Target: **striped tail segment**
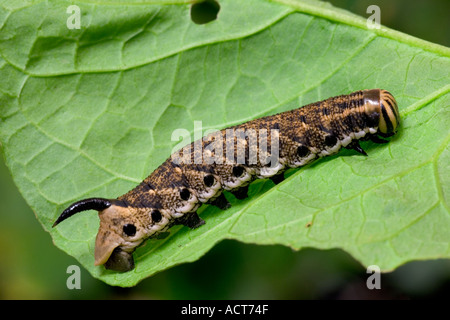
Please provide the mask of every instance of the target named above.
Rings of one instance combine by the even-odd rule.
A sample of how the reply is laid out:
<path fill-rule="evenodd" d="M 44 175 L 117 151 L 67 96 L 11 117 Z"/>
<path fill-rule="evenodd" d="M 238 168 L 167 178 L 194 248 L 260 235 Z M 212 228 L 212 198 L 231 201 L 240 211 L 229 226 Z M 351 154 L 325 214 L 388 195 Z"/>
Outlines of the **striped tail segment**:
<path fill-rule="evenodd" d="M 399 125 L 400 119 L 397 103 L 395 99 L 390 92 L 385 90 L 381 90 L 380 95 L 380 104 L 381 110 L 379 128 L 380 132 L 384 134 L 390 135 L 395 133 Z"/>

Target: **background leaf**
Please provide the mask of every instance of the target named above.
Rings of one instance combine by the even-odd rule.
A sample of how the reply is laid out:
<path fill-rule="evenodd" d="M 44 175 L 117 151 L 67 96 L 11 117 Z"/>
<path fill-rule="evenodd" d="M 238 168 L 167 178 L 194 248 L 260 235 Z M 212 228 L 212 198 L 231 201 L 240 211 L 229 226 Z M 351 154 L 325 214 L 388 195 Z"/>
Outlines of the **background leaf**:
<path fill-rule="evenodd" d="M 66 1 L 4 4 L 0 12 L 1 90 L 2 94 L 0 135 L 7 164 L 20 190 L 57 246 L 75 257 L 95 276 L 110 284 L 129 286 L 154 273 L 180 263 L 196 260 L 220 240 L 227 238 L 259 244 L 283 244 L 291 247 L 342 248 L 366 265 L 377 264 L 384 270 L 390 270 L 410 260 L 449 257 L 448 162 L 449 50 L 388 29 L 366 30 L 365 20 L 318 2 L 285 1 L 281 2 L 223 0 L 217 21 L 198 26 L 191 21 L 187 4 L 100 5 L 81 1 L 82 25 L 81 30 L 67 30 Z M 93 267 L 93 246 L 99 219 L 93 214 L 79 215 L 55 229 L 49 228 L 58 214 L 71 202 L 89 196 L 116 197 L 132 188 L 168 157 L 175 142 L 170 141 L 172 131 L 177 128 L 193 129 L 193 120 L 202 120 L 204 129 L 226 127 L 265 115 L 287 110 L 335 95 L 376 86 L 387 89 L 397 98 L 402 116 L 402 129 L 388 146 L 366 144 L 368 159 L 345 151 L 294 173 L 276 188 L 271 182 L 257 181 L 250 189 L 251 197 L 245 201 L 232 201 L 233 207 L 225 212 L 205 206 L 200 214 L 208 223 L 200 229 L 173 228 L 169 239 L 149 241 L 135 253 L 137 269 L 123 275 Z"/>

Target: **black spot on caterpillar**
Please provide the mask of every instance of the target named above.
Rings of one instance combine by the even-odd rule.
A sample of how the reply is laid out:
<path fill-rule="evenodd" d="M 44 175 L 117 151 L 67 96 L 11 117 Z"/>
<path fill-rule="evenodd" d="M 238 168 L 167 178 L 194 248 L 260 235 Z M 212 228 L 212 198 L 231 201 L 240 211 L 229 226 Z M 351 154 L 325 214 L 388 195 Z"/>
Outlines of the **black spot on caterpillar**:
<path fill-rule="evenodd" d="M 103 265 L 108 269 L 119 271 L 128 271 L 134 268 L 133 251 L 147 238 L 157 238 L 165 233 L 171 226 L 181 224 L 194 229 L 206 223 L 197 214 L 197 209 L 204 203 L 214 205 L 225 210 L 231 206 L 222 192 L 226 190 L 230 191 L 239 199 L 245 199 L 250 181 L 260 178 L 269 178 L 279 184 L 283 179 L 284 170 L 303 166 L 319 158 L 336 153 L 342 148 L 352 149 L 366 156 L 366 152 L 359 146 L 359 140 L 371 140 L 377 143 L 388 142 L 380 137 L 388 137 L 396 133 L 399 123 L 399 114 L 396 101 L 389 92 L 379 89 L 371 89 L 334 97 L 293 110 L 253 120 L 246 123 L 222 130 L 214 136 L 208 136 L 191 144 L 191 148 L 186 153 L 184 148 L 173 155 L 162 164 L 140 184 L 132 190 L 116 199 L 91 198 L 78 201 L 69 206 L 56 220 L 53 227 L 76 213 L 91 209 L 99 211 L 100 225 L 95 244 L 95 265 Z M 244 132 L 243 136 L 227 134 L 231 132 Z M 203 153 L 194 147 L 200 145 L 205 149 Z M 256 159 L 251 157 L 259 152 L 260 158 Z M 177 155 L 188 161 L 180 161 L 174 155 Z M 272 157 L 277 150 L 277 158 Z"/>

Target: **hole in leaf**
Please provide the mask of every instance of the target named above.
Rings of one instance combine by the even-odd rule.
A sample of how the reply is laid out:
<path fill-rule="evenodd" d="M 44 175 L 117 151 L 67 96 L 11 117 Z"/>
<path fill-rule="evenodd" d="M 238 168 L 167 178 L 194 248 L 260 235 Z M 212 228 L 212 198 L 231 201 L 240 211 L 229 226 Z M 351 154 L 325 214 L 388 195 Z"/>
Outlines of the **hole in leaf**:
<path fill-rule="evenodd" d="M 199 24 L 205 24 L 212 21 L 217 19 L 218 13 L 220 9 L 220 6 L 217 1 L 213 0 L 207 0 L 200 2 L 196 3 L 191 6 L 191 18 L 194 23 Z"/>

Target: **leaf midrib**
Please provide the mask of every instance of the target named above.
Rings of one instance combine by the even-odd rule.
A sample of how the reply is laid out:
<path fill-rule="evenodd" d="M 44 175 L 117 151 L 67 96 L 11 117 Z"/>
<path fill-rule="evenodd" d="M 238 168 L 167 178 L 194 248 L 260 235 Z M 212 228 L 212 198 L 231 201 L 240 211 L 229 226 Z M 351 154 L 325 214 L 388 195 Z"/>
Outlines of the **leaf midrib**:
<path fill-rule="evenodd" d="M 268 1 L 282 4 L 290 7 L 294 9 L 298 12 L 302 12 L 308 14 L 326 19 L 332 21 L 356 27 L 368 31 L 370 31 L 382 37 L 387 38 L 434 53 L 436 53 L 446 57 L 450 56 L 450 48 L 424 40 L 398 31 L 386 27 L 382 25 L 377 29 L 368 30 L 366 23 L 366 19 L 350 13 L 340 8 L 330 5 L 328 8 L 323 6 L 315 5 L 295 0 L 268 0 Z"/>

